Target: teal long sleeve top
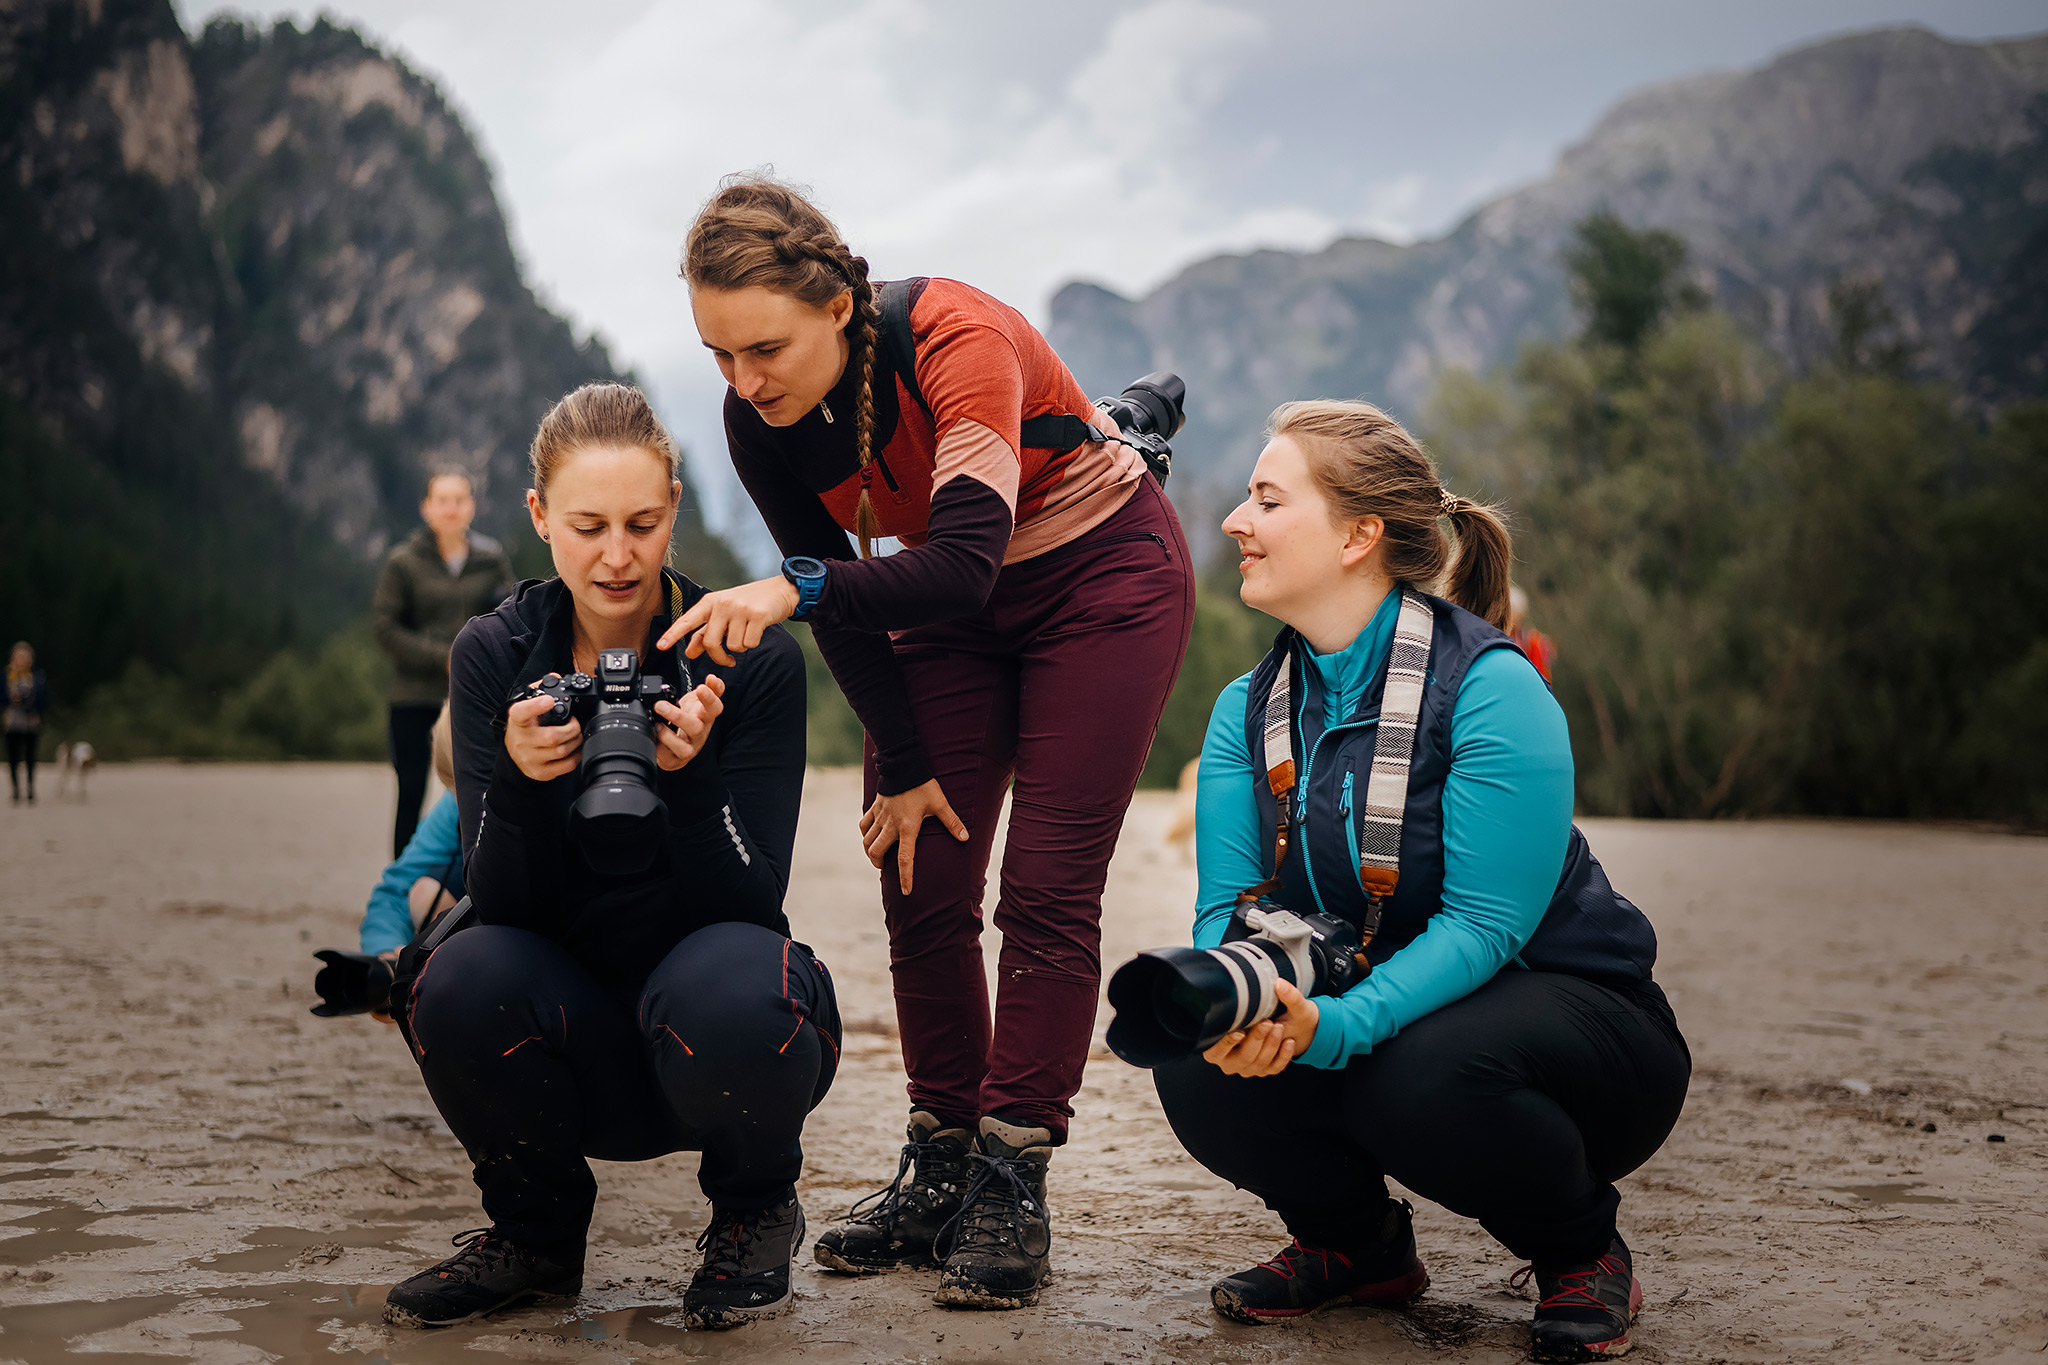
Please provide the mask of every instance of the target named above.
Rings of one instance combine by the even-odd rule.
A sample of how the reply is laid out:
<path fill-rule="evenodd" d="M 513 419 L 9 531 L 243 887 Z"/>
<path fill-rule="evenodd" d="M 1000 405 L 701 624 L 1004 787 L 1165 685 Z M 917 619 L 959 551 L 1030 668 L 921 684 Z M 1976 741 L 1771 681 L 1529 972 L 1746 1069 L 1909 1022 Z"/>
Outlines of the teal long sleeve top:
<path fill-rule="evenodd" d="M 1321 1068 L 1341 1067 L 1424 1016 L 1470 993 L 1516 959 L 1542 920 L 1562 871 L 1572 815 L 1573 768 L 1564 713 L 1533 666 L 1515 650 L 1496 648 L 1483 653 L 1466 672 L 1451 717 L 1452 764 L 1443 789 L 1444 882 L 1442 907 L 1422 932 L 1342 997 L 1320 997 L 1317 1033 L 1297 1062 Z M 1194 944 L 1207 949 L 1222 943 L 1237 893 L 1267 876 L 1257 801 L 1267 800 L 1264 774 L 1254 772 L 1245 724 L 1250 674 L 1226 687 L 1213 710 L 1199 765 L 1196 816 L 1198 890 Z M 1324 716 L 1345 719 L 1387 664 L 1400 596 L 1390 592 L 1364 630 L 1343 650 L 1320 655 L 1303 643 L 1303 651 L 1324 693 Z M 1295 753 L 1311 755 L 1317 735 L 1299 734 Z M 1296 790 L 1305 793 L 1313 772 L 1304 770 Z"/>
<path fill-rule="evenodd" d="M 360 930 L 361 952 L 375 954 L 404 947 L 414 936 L 408 892 L 419 879 L 448 877 L 447 890 L 458 899 L 464 894 L 460 853 L 458 807 L 453 793 L 445 793 L 422 821 L 401 855 L 388 865 L 368 901 Z"/>

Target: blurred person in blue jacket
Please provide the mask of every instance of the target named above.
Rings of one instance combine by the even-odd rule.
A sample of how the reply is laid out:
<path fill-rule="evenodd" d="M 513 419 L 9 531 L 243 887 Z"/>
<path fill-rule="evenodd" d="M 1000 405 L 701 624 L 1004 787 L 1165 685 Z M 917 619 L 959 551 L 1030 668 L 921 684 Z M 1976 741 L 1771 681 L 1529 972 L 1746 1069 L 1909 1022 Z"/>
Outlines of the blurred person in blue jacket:
<path fill-rule="evenodd" d="M 453 906 L 465 894 L 448 711 L 445 704 L 431 731 L 432 766 L 445 791 L 420 824 L 400 855 L 388 865 L 370 895 L 360 929 L 360 950 L 395 962 L 399 950 L 414 937 L 427 919 Z M 389 1022 L 389 1016 L 380 1011 L 377 1016 Z"/>

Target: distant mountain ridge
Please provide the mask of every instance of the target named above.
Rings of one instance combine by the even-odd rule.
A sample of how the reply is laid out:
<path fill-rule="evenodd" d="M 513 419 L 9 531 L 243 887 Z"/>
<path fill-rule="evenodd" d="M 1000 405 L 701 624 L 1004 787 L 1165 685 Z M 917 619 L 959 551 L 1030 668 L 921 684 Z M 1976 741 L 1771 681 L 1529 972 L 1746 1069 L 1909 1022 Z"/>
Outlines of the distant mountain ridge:
<path fill-rule="evenodd" d="M 514 538 L 531 566 L 542 562 L 523 527 L 526 448 L 545 408 L 580 382 L 625 377 L 596 338 L 580 339 L 525 284 L 482 154 L 434 86 L 351 31 L 321 19 L 305 30 L 220 17 L 191 40 L 167 0 L 8 0 L 0 5 L 0 518 L 0 625 L 41 642 L 68 688 L 129 659 L 205 658 L 214 674 L 363 611 L 375 557 L 414 524 L 425 473 L 440 465 L 466 469 L 480 493 L 479 529 Z M 730 551 L 705 531 L 689 491 L 677 536 L 678 563 L 692 573 L 729 574 Z"/>
<path fill-rule="evenodd" d="M 1199 262 L 1139 301 L 1079 282 L 1054 297 L 1048 334 L 1091 392 L 1108 391 L 1149 368 L 1174 367 L 1189 381 L 1190 428 L 1176 445 L 1191 486 L 1234 481 L 1271 407 L 1288 398 L 1365 395 L 1411 418 L 1443 369 L 1501 365 L 1526 338 L 1566 334 L 1575 325 L 1560 257 L 1577 222 L 1605 207 L 1634 225 L 1668 228 L 1686 238 L 1699 284 L 1777 351 L 1801 365 L 1831 345 L 1828 287 L 1842 277 L 1878 282 L 1923 362 L 1987 405 L 2048 391 L 2048 35 L 1981 44 L 1950 41 L 1919 28 L 1898 28 L 1850 36 L 1796 50 L 1755 71 L 1699 76 L 1650 88 L 1621 101 L 1539 182 L 1485 204 L 1445 237 L 1408 246 L 1345 238 L 1318 252 L 1260 251 Z"/>

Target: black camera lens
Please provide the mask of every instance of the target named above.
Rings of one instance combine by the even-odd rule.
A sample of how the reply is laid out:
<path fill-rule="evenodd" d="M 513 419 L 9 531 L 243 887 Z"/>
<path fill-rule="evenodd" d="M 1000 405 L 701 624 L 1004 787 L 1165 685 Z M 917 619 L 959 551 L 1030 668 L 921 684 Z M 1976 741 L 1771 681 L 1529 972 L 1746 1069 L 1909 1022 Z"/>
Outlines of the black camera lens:
<path fill-rule="evenodd" d="M 666 809 L 653 787 L 657 778 L 656 745 L 647 708 L 638 702 L 599 705 L 584 742 L 580 764 L 583 789 L 570 810 L 570 832 L 594 870 L 611 875 L 628 875 L 644 871 L 654 863 L 667 829 Z"/>
<path fill-rule="evenodd" d="M 1156 435 L 1168 441 L 1177 434 L 1185 422 L 1185 384 L 1177 375 L 1162 371 L 1147 375 L 1128 386 L 1119 397 L 1135 419 L 1135 430 Z M 1120 420 L 1119 426 L 1128 425 Z"/>
<path fill-rule="evenodd" d="M 1105 1039 L 1114 1053 L 1136 1067 L 1157 1067 L 1204 1051 L 1227 1034 L 1270 1017 L 1278 1008 L 1274 982 L 1295 979 L 1292 965 L 1277 945 L 1257 940 L 1240 940 L 1212 950 L 1176 948 L 1140 953 L 1112 975 L 1107 997 L 1116 1014 Z"/>
<path fill-rule="evenodd" d="M 330 949 L 317 952 L 313 955 L 325 964 L 315 976 L 315 989 L 323 1001 L 311 1007 L 311 1013 L 323 1017 L 337 1017 L 364 1013 L 388 1008 L 394 975 L 392 965 L 376 955 Z"/>

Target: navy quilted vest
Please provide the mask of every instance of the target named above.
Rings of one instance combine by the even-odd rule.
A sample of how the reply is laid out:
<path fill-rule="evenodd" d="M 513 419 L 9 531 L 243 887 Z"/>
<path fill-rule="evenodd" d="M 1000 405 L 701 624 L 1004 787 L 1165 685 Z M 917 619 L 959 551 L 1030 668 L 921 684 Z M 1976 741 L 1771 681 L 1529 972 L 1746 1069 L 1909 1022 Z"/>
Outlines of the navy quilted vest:
<path fill-rule="evenodd" d="M 1360 823 L 1386 676 L 1384 665 L 1351 716 L 1326 726 L 1316 670 L 1303 658 L 1295 668 L 1297 767 L 1307 758 L 1308 782 L 1296 788 L 1297 822 L 1278 897 L 1284 905 L 1302 905 L 1361 923 L 1367 906 L 1358 877 Z M 1451 763 L 1451 717 L 1458 691 L 1472 662 L 1490 648 L 1516 648 L 1508 636 L 1469 612 L 1441 598 L 1424 596 L 1434 615 L 1430 661 L 1415 739 L 1401 839 L 1399 881 L 1368 954 L 1375 966 L 1417 936 L 1443 904 L 1442 794 Z M 1656 950 L 1655 931 L 1640 910 L 1614 890 L 1576 825 L 1572 826 L 1558 886 L 1545 915 L 1517 961 L 1528 968 L 1600 979 L 1649 980 Z M 1251 677 L 1245 722 L 1254 771 L 1264 774 L 1263 712 L 1283 651 L 1302 648 L 1292 628 L 1283 631 Z M 1264 849 L 1272 849 L 1277 813 L 1261 779 L 1258 799 Z M 1299 736 L 1322 730 L 1311 754 Z"/>

